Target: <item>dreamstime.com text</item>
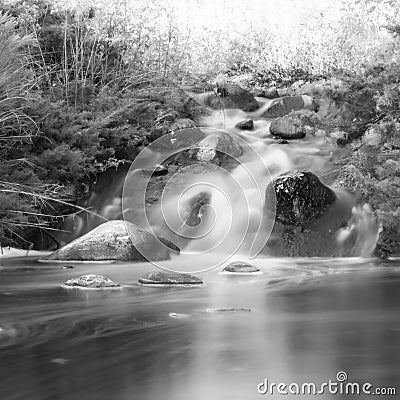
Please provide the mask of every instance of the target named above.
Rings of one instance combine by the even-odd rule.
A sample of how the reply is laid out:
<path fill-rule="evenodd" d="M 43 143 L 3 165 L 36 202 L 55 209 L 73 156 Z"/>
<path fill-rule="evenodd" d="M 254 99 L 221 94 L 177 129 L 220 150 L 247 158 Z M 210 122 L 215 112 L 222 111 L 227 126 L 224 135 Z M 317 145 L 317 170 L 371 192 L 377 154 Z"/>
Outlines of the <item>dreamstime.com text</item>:
<path fill-rule="evenodd" d="M 258 384 L 257 388 L 259 395 L 274 395 L 278 394 L 283 395 L 315 395 L 315 396 L 327 394 L 350 395 L 396 396 L 396 388 L 392 387 L 374 387 L 373 383 L 366 382 L 362 383 L 354 382 L 349 382 L 347 372 L 341 371 L 336 374 L 336 380 L 329 379 L 329 381 L 318 384 L 309 382 L 300 384 L 298 383 L 279 383 L 271 382 L 266 378 Z"/>

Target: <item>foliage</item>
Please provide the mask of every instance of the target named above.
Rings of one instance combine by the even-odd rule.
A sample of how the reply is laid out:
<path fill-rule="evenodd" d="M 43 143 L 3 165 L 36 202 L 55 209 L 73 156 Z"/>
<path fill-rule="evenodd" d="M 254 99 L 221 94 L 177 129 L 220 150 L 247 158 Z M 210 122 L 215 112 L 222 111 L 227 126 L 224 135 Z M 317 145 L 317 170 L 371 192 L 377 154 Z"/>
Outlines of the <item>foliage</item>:
<path fill-rule="evenodd" d="M 156 3 L 145 0 L 137 0 L 130 2 L 126 0 L 74 0 L 13 0 L 8 8 L 18 19 L 20 27 L 25 33 L 33 33 L 38 40 L 38 49 L 31 49 L 36 64 L 48 85 L 56 85 L 73 102 L 79 102 L 87 88 L 98 89 L 105 85 L 129 82 L 131 71 L 157 71 L 167 75 L 177 75 L 181 77 L 187 73 L 208 73 L 213 75 L 227 69 L 241 70 L 245 68 L 265 73 L 271 69 L 303 70 L 313 74 L 325 74 L 338 69 L 359 70 L 362 63 L 370 63 L 397 57 L 399 53 L 394 46 L 386 25 L 395 25 L 399 17 L 398 0 L 363 0 L 352 2 L 345 0 L 335 3 L 324 0 L 274 0 L 249 4 L 238 0 L 220 0 L 217 5 L 213 0 L 199 0 L 193 3 L 182 0 L 161 0 Z"/>
<path fill-rule="evenodd" d="M 352 190 L 362 199 L 368 201 L 375 210 L 382 225 L 382 231 L 378 244 L 377 251 L 378 255 L 386 257 L 392 254 L 398 254 L 400 246 L 400 109 L 400 98 L 399 81 L 400 67 L 396 64 L 381 65 L 365 76 L 368 83 L 375 91 L 376 112 L 378 119 L 375 123 L 371 124 L 362 138 L 355 142 L 355 151 L 341 171 L 339 178 L 340 185 Z"/>
<path fill-rule="evenodd" d="M 110 90 L 106 81 L 116 77 L 96 74 L 90 76 L 106 80 L 98 82 L 96 97 L 88 97 L 86 101 L 71 101 L 71 95 L 75 93 L 67 84 L 73 81 L 67 79 L 56 81 L 58 72 L 62 70 L 62 54 L 56 46 L 58 37 L 53 30 L 43 39 L 44 31 L 58 22 L 57 16 L 46 22 L 49 14 L 41 9 L 42 3 L 35 3 L 43 25 L 33 32 L 40 39 L 35 43 L 31 36 L 23 36 L 17 33 L 16 20 L 5 13 L 0 19 L 0 119 L 1 126 L 0 147 L 0 165 L 2 172 L 0 184 L 0 244 L 30 245 L 30 235 L 35 233 L 34 228 L 51 227 L 53 222 L 68 212 L 74 211 L 72 204 L 81 202 L 97 173 L 111 165 L 133 160 L 142 146 L 146 145 L 167 131 L 171 122 L 180 117 L 196 118 L 201 109 L 179 89 L 166 80 L 151 74 L 140 73 L 130 77 L 130 85 L 126 85 L 123 90 Z M 73 77 L 74 63 L 68 66 L 68 78 Z M 41 65 L 39 57 L 41 51 L 44 58 Z M 84 86 L 85 82 L 79 77 L 78 83 Z M 113 71 L 119 78 L 120 72 Z M 47 88 L 47 78 L 51 84 Z M 49 71 L 41 75 L 41 71 Z"/>

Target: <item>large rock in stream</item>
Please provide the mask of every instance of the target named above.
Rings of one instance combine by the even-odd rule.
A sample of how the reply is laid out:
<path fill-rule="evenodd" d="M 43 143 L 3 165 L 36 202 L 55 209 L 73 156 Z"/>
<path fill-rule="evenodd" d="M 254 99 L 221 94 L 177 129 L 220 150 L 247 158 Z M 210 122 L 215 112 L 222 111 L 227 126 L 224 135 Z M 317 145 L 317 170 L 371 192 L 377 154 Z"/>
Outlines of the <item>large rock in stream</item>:
<path fill-rule="evenodd" d="M 268 203 L 276 200 L 276 220 L 265 250 L 270 257 L 344 257 L 353 256 L 352 250 L 355 236 L 347 238 L 345 246 L 338 240 L 338 234 L 342 228 L 347 226 L 352 215 L 352 209 L 355 205 L 355 200 L 351 195 L 343 191 L 334 192 L 326 186 L 312 172 L 300 171 L 291 171 L 277 177 L 267 186 L 266 195 L 266 213 L 271 212 Z"/>
<path fill-rule="evenodd" d="M 272 135 L 279 138 L 289 140 L 296 139 L 300 139 L 305 137 L 307 133 L 314 133 L 316 130 L 317 119 L 314 113 L 308 110 L 302 110 L 293 112 L 285 116 L 272 120 L 270 127 L 270 131 Z"/>
<path fill-rule="evenodd" d="M 150 233 L 129 222 L 121 220 L 114 220 L 102 224 L 86 234 L 80 237 L 40 260 L 41 262 L 74 261 L 80 262 L 85 261 L 157 261 L 169 259 L 170 255 L 166 245 L 163 244 L 161 239 Z"/>
<path fill-rule="evenodd" d="M 246 112 L 250 112 L 254 111 L 258 109 L 258 105 L 257 101 L 253 95 L 247 90 L 243 88 L 238 85 L 230 83 L 219 83 L 217 89 L 217 94 L 209 96 L 206 101 L 206 105 L 207 105 L 214 109 L 240 109 Z"/>
<path fill-rule="evenodd" d="M 294 170 L 281 175 L 276 178 L 267 186 L 266 195 L 266 204 L 276 198 L 276 219 L 284 225 L 291 225 L 304 227 L 312 222 L 322 215 L 328 207 L 331 204 L 336 200 L 336 196 L 334 192 L 320 181 L 317 176 L 310 172 Z"/>
<path fill-rule="evenodd" d="M 293 111 L 297 111 L 305 109 L 313 111 L 318 111 L 318 104 L 314 101 L 312 97 L 305 95 L 301 95 L 299 96 L 287 96 L 275 99 L 271 103 L 267 110 L 263 113 L 262 117 L 267 118 L 277 118 L 282 117 L 289 114 Z"/>

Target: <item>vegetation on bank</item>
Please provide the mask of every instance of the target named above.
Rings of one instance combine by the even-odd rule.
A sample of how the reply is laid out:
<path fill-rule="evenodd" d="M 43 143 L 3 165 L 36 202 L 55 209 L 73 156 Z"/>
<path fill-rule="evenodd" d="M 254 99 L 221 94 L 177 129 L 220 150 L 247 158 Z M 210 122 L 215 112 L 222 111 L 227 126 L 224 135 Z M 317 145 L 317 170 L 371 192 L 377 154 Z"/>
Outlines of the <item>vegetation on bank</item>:
<path fill-rule="evenodd" d="M 144 0 L 104 2 L 48 0 L 4 1 L 0 3 L 0 171 L 0 241 L 2 245 L 14 244 L 28 248 L 38 231 L 46 232 L 66 213 L 83 211 L 69 205 L 81 205 L 97 174 L 110 166 L 132 161 L 141 148 L 168 131 L 170 124 L 178 118 L 197 118 L 202 110 L 180 89 L 186 85 L 210 81 L 221 75 L 242 83 L 255 92 L 273 86 L 280 88 L 289 87 L 299 81 L 308 82 L 324 81 L 323 94 L 340 103 L 347 102 L 346 114 L 321 122 L 326 131 L 342 130 L 347 134 L 338 144 L 352 149 L 350 156 L 341 163 L 337 182 L 371 204 L 382 222 L 383 230 L 378 250 L 380 255 L 387 256 L 399 250 L 400 237 L 400 85 L 399 0 L 366 0 L 333 2 L 313 1 L 260 2 L 252 4 L 235 0 L 222 0 L 218 5 L 208 0 L 193 2 L 165 0 L 156 3 Z M 297 20 L 290 20 L 288 14 L 297 16 Z"/>

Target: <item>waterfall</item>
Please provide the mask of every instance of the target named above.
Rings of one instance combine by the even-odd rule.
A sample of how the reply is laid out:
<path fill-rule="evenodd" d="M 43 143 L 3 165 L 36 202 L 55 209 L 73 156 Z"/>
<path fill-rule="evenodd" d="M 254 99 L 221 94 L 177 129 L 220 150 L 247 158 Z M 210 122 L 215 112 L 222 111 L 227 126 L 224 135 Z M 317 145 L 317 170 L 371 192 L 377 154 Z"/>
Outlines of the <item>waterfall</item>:
<path fill-rule="evenodd" d="M 215 111 L 201 120 L 199 128 L 190 128 L 168 134 L 149 145 L 137 158 L 131 166 L 109 171 L 100 176 L 85 206 L 94 214 L 79 214 L 65 221 L 64 230 L 71 232 L 61 235 L 62 241 L 67 242 L 87 232 L 106 220 L 123 218 L 170 240 L 180 246 L 183 254 L 201 254 L 213 252 L 219 257 L 217 262 L 222 262 L 236 253 L 251 259 L 261 253 L 268 255 L 371 257 L 379 235 L 379 226 L 370 207 L 365 204 L 358 204 L 353 195 L 333 187 L 337 199 L 321 217 L 309 226 L 288 228 L 277 224 L 272 214 L 265 211 L 265 193 L 267 185 L 278 175 L 295 169 L 313 172 L 325 185 L 332 185 L 338 167 L 333 163 L 339 150 L 326 135 L 320 133 L 286 143 L 273 138 L 269 130 L 270 120 L 260 117 L 270 101 L 258 99 L 261 106 L 256 112 L 248 113 L 238 110 Z M 254 129 L 250 131 L 239 130 L 235 124 L 247 118 L 254 119 Z M 196 156 L 198 161 L 185 164 L 188 155 L 198 143 L 205 143 Z M 290 245 L 282 241 L 282 237 L 288 238 Z M 185 154 L 178 159 L 177 154 Z"/>

